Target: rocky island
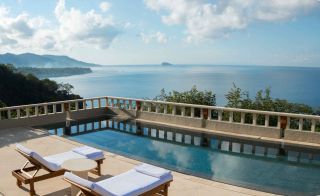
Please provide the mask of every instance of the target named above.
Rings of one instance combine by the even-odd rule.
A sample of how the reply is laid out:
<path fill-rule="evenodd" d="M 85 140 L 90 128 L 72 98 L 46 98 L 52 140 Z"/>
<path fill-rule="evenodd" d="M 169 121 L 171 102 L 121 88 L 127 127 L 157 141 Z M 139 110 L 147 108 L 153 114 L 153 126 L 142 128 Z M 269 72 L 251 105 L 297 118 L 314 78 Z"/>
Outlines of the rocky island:
<path fill-rule="evenodd" d="M 172 66 L 172 64 L 168 62 L 162 62 L 161 65 L 164 66 Z"/>

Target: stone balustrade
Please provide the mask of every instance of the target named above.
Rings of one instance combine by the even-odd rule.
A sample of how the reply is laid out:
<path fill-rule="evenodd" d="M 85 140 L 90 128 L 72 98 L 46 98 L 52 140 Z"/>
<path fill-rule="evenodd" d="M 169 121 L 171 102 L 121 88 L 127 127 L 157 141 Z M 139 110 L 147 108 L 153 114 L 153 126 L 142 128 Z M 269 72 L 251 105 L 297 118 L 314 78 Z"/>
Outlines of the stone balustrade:
<path fill-rule="evenodd" d="M 270 127 L 278 129 L 287 129 L 291 130 L 316 132 L 320 131 L 320 116 L 288 113 L 287 113 L 253 110 L 201 105 L 178 103 L 169 102 L 127 98 L 106 96 L 107 97 L 97 97 L 93 98 L 72 100 L 34 104 L 9 107 L 0 108 L 0 126 L 2 120 L 22 119 L 48 115 L 52 115 L 83 110 L 89 110 L 99 108 L 117 108 L 123 110 L 137 111 L 155 113 L 176 116 L 180 116 L 188 118 L 203 119 L 211 121 L 219 121 L 257 126 Z"/>

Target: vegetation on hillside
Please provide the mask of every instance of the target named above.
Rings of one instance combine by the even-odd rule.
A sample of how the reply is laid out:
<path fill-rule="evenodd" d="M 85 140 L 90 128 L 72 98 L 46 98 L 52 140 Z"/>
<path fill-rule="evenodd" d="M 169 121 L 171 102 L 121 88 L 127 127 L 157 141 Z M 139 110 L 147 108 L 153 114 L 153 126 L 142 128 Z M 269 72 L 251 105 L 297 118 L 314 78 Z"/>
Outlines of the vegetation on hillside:
<path fill-rule="evenodd" d="M 41 80 L 31 74 L 24 75 L 17 72 L 13 65 L 8 65 L 0 64 L 0 106 L 5 104 L 7 106 L 19 105 L 37 103 L 53 101 L 65 100 L 70 99 L 77 99 L 82 98 L 79 96 L 72 93 L 73 86 L 69 84 L 59 84 L 54 81 L 47 79 Z"/>
<path fill-rule="evenodd" d="M 228 102 L 227 101 L 226 107 L 240 108 L 245 109 L 262 110 L 266 111 L 285 112 L 291 113 L 310 114 L 314 114 L 313 108 L 305 104 L 297 103 L 292 103 L 285 99 L 273 98 L 271 96 L 271 91 L 269 87 L 264 90 L 259 90 L 256 94 L 255 98 L 251 99 L 248 91 L 244 91 L 238 87 L 234 83 L 233 86 L 230 90 L 225 96 Z"/>
<path fill-rule="evenodd" d="M 253 99 L 250 97 L 249 92 L 245 91 L 238 87 L 234 84 L 230 91 L 224 96 L 227 100 L 226 108 L 227 107 L 256 110 L 282 112 L 304 114 L 320 114 L 320 111 L 314 111 L 312 107 L 308 105 L 299 103 L 293 103 L 288 101 L 284 99 L 274 98 L 271 97 L 271 91 L 269 87 L 264 90 L 259 90 L 256 95 Z M 206 105 L 212 106 L 216 105 L 216 98 L 215 94 L 211 91 L 199 91 L 196 86 L 192 86 L 191 90 L 182 92 L 174 91 L 166 93 L 164 89 L 161 90 L 160 95 L 156 96 L 153 100 L 158 100 L 171 102 L 184 103 Z M 252 114 L 245 114 L 245 122 L 248 123 L 252 122 L 253 119 Z M 275 126 L 278 119 L 274 116 L 270 116 L 269 121 L 271 125 Z M 265 121 L 264 116 L 258 114 L 257 121 L 258 124 L 263 124 Z M 240 122 L 241 114 L 236 112 L 233 116 L 235 122 Z M 229 116 L 228 112 L 223 112 L 223 119 L 228 120 Z M 190 115 L 190 108 L 186 108 L 186 115 Z M 200 110 L 196 109 L 194 114 L 199 116 Z M 180 108 L 177 108 L 177 113 L 180 113 Z M 171 112 L 172 108 L 169 107 L 168 112 Z M 217 115 L 213 110 L 212 115 Z"/>
<path fill-rule="evenodd" d="M 172 102 L 184 103 L 193 104 L 207 105 L 212 106 L 216 105 L 216 95 L 211 91 L 199 91 L 196 86 L 193 86 L 190 90 L 181 92 L 175 91 L 171 91 L 173 92 L 166 93 L 165 89 L 160 90 L 160 95 L 156 96 L 155 99 L 156 100 Z"/>
<path fill-rule="evenodd" d="M 216 105 L 216 95 L 211 91 L 202 91 L 198 90 L 196 86 L 193 86 L 190 90 L 181 92 L 175 91 L 170 92 L 168 93 L 163 89 L 161 90 L 160 95 L 156 96 L 154 100 L 183 103 L 192 104 L 207 105 L 212 106 Z M 200 109 L 196 108 L 194 112 L 196 117 L 200 115 Z M 189 108 L 185 108 L 185 113 L 186 115 L 190 115 L 191 111 L 191 109 Z M 177 106 L 176 111 L 177 114 L 181 114 L 181 108 Z M 170 105 L 167 109 L 167 112 L 170 113 L 172 112 L 172 108 Z M 160 108 L 161 111 L 164 108 Z"/>
<path fill-rule="evenodd" d="M 244 91 L 240 88 L 233 84 L 233 86 L 230 90 L 225 96 L 228 102 L 227 101 L 226 107 L 257 110 L 269 111 L 280 112 L 292 113 L 303 114 L 317 114 L 317 112 L 313 110 L 311 106 L 305 104 L 288 102 L 288 100 L 276 98 L 271 98 L 271 91 L 269 87 L 264 90 L 259 90 L 253 100 L 250 96 L 248 91 Z M 269 124 L 273 126 L 277 125 L 278 120 L 276 116 L 269 116 Z M 263 125 L 265 122 L 265 116 L 261 115 L 257 115 L 257 124 Z M 245 114 L 245 123 L 251 123 L 253 119 L 252 114 Z M 241 113 L 234 113 L 233 116 L 234 121 L 239 122 L 241 118 Z M 310 121 L 303 123 L 304 128 L 307 129 L 311 126 Z M 297 128 L 298 126 L 298 121 L 292 121 L 290 126 Z M 228 118 L 228 114 L 224 114 L 223 118 Z"/>

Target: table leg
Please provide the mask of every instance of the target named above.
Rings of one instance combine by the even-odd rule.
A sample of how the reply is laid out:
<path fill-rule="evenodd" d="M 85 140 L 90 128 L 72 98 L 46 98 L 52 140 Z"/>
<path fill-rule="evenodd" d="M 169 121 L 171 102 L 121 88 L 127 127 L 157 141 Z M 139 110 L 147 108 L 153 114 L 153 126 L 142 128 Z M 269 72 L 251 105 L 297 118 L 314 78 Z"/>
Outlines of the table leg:
<path fill-rule="evenodd" d="M 88 179 L 88 172 L 86 171 L 82 172 L 78 172 L 72 171 L 72 173 L 84 179 Z M 71 196 L 77 196 L 77 195 L 80 190 L 80 189 L 75 186 L 71 185 Z"/>

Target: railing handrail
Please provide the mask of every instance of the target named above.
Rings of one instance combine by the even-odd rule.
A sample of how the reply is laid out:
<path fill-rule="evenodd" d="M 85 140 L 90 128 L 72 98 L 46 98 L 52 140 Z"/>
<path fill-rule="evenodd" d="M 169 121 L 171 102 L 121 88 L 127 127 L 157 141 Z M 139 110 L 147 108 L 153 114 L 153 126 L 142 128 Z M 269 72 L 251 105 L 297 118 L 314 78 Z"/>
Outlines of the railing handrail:
<path fill-rule="evenodd" d="M 258 110 L 246 109 L 234 108 L 218 106 L 213 106 L 194 104 L 183 103 L 171 102 L 152 100 L 133 98 L 120 97 L 112 96 L 104 96 L 100 97 L 96 97 L 80 99 L 66 100 L 62 101 L 48 102 L 33 104 L 14 106 L 0 108 L 0 111 L 14 110 L 17 109 L 35 107 L 50 105 L 55 105 L 67 103 L 80 102 L 103 99 L 115 99 L 119 100 L 136 101 L 149 103 L 156 104 L 162 104 L 178 106 L 185 107 L 197 108 L 215 110 L 228 111 L 233 112 L 248 113 L 265 115 L 274 116 L 285 116 L 295 118 L 300 118 L 311 119 L 320 120 L 320 116 L 316 115 L 302 114 L 290 113 L 280 112 L 270 111 Z"/>

